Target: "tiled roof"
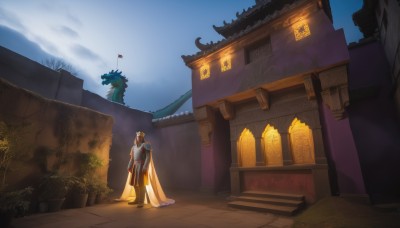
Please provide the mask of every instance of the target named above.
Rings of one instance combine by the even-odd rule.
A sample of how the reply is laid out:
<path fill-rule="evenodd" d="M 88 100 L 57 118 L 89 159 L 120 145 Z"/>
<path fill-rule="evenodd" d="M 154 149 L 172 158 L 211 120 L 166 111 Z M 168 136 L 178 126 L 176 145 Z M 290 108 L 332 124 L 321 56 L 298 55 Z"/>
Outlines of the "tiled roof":
<path fill-rule="evenodd" d="M 201 38 L 197 38 L 195 42 L 196 46 L 201 50 L 193 55 L 183 55 L 181 56 L 185 63 L 187 64 L 198 59 L 215 51 L 223 47 L 254 30 L 278 17 L 279 16 L 295 8 L 305 2 L 307 0 L 285 0 L 281 2 L 293 2 L 292 4 L 288 3 L 279 8 L 279 10 L 275 10 L 271 13 L 249 25 L 226 38 L 214 43 L 213 42 L 205 44 L 201 44 L 200 41 Z M 244 13 L 245 14 L 249 14 L 252 12 L 263 9 L 262 6 L 268 6 L 267 3 L 272 1 L 264 0 L 260 0 L 256 2 L 264 2 L 263 5 L 257 6 L 258 3 L 243 13 L 241 17 L 245 17 Z M 231 24 L 226 24 L 226 28 L 234 26 Z"/>
<path fill-rule="evenodd" d="M 247 27 L 252 25 L 258 21 L 263 19 L 269 15 L 273 13 L 282 9 L 285 5 L 294 3 L 294 2 L 299 0 L 256 0 L 256 4 L 246 10 L 244 8 L 241 13 L 237 12 L 236 15 L 237 19 L 231 21 L 231 23 L 223 22 L 223 26 L 218 27 L 214 25 L 212 26 L 218 33 L 227 38 L 244 29 Z"/>

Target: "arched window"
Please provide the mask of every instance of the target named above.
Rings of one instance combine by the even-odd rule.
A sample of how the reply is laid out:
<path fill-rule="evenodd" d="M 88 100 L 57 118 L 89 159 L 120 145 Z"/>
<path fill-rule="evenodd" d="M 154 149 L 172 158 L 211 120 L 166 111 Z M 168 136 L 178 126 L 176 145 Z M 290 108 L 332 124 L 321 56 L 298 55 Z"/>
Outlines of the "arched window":
<path fill-rule="evenodd" d="M 264 131 L 262 135 L 262 140 L 264 151 L 266 165 L 283 165 L 282 152 L 281 137 L 278 131 L 273 127 L 268 124 Z"/>
<path fill-rule="evenodd" d="M 254 167 L 256 164 L 256 154 L 255 143 L 255 139 L 251 131 L 246 128 L 242 131 L 242 132 L 240 137 L 238 141 L 238 149 L 240 157 L 240 165 L 243 167 Z"/>
<path fill-rule="evenodd" d="M 291 149 L 293 160 L 295 164 L 315 164 L 314 148 L 314 144 L 313 140 L 312 131 L 306 124 L 295 118 L 289 128 L 290 141 Z"/>

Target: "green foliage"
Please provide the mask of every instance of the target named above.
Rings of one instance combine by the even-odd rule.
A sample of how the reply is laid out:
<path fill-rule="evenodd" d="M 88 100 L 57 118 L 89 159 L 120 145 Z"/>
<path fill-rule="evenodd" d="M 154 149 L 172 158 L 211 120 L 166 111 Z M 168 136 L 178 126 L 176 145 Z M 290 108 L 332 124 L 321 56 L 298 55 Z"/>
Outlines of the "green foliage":
<path fill-rule="evenodd" d="M 97 194 L 99 190 L 99 181 L 96 179 L 90 178 L 92 179 L 88 179 L 87 184 L 88 192 L 91 193 Z"/>
<path fill-rule="evenodd" d="M 98 193 L 103 195 L 105 196 L 113 192 L 113 189 L 109 188 L 106 183 L 100 182 L 99 182 L 97 187 L 98 189 Z"/>
<path fill-rule="evenodd" d="M 77 153 L 78 159 L 78 161 L 80 165 L 80 170 L 79 175 L 85 177 L 92 178 L 96 169 L 101 167 L 103 166 L 103 162 L 96 154 L 90 153 L 83 153 L 79 152 Z"/>
<path fill-rule="evenodd" d="M 87 185 L 89 194 L 90 193 L 99 194 L 103 194 L 101 195 L 105 196 L 111 193 L 113 190 L 107 186 L 107 184 L 103 182 L 96 178 L 89 178 L 91 179 L 87 179 Z"/>
<path fill-rule="evenodd" d="M 14 125 L 10 124 L 0 121 L 0 173 L 2 176 L 2 180 L 0 184 L 0 187 L 4 187 L 6 184 L 6 180 L 7 172 L 10 171 L 10 165 L 12 161 L 19 159 L 23 159 L 25 154 L 26 154 L 27 146 L 23 139 L 24 136 L 29 133 L 29 127 L 31 124 L 24 122 Z"/>
<path fill-rule="evenodd" d="M 13 216 L 20 217 L 25 215 L 29 208 L 29 206 L 30 202 L 28 198 L 32 195 L 33 188 L 29 187 L 26 188 L 21 190 L 4 192 L 6 191 L 0 191 L 0 213 L 3 214 L 12 214 Z"/>
<path fill-rule="evenodd" d="M 39 200 L 44 201 L 52 199 L 61 199 L 65 197 L 67 193 L 68 189 L 68 183 L 66 178 L 58 175 L 56 174 L 52 174 L 44 177 L 41 182 L 38 189 L 39 191 Z"/>
<path fill-rule="evenodd" d="M 74 193 L 83 194 L 88 193 L 88 182 L 86 178 L 81 177 L 77 177 L 73 176 L 74 177 L 70 177 L 68 181 L 70 183 L 68 184 L 71 192 Z"/>

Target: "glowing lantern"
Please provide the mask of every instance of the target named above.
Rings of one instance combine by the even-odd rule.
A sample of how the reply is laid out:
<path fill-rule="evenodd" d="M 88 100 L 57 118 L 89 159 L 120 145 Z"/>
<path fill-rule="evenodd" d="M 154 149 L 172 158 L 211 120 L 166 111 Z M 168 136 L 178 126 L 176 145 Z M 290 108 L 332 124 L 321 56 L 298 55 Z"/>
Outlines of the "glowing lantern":
<path fill-rule="evenodd" d="M 210 66 L 207 64 L 205 64 L 201 66 L 200 69 L 200 80 L 202 80 L 206 79 L 210 77 Z"/>
<path fill-rule="evenodd" d="M 224 56 L 223 59 L 222 57 L 220 61 L 221 67 L 221 72 L 224 72 L 231 69 L 232 65 L 231 67 L 231 57 L 228 55 Z"/>
<path fill-rule="evenodd" d="M 301 21 L 297 22 L 294 24 L 292 26 L 294 33 L 296 41 L 298 41 L 310 35 L 311 35 L 311 33 L 308 24 L 305 20 L 299 20 Z"/>

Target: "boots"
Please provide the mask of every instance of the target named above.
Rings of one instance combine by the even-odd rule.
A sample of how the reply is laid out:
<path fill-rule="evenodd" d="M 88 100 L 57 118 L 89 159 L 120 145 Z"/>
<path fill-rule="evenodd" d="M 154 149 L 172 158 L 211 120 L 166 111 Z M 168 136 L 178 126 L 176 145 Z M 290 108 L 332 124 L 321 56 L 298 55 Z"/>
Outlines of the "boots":
<path fill-rule="evenodd" d="M 135 190 L 136 197 L 134 201 L 131 201 L 127 203 L 130 205 L 138 204 L 137 205 L 138 208 L 142 208 L 144 205 L 145 188 L 144 186 L 143 186 L 134 186 Z"/>

